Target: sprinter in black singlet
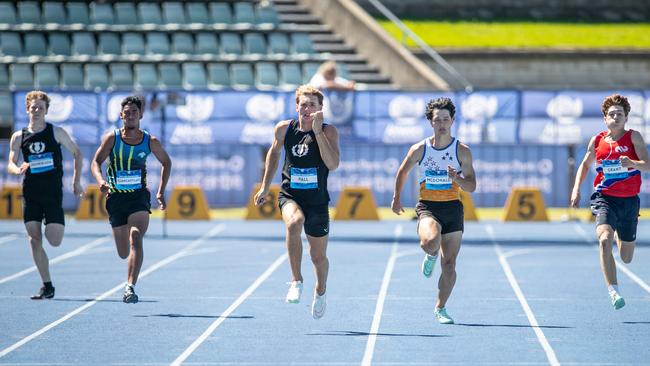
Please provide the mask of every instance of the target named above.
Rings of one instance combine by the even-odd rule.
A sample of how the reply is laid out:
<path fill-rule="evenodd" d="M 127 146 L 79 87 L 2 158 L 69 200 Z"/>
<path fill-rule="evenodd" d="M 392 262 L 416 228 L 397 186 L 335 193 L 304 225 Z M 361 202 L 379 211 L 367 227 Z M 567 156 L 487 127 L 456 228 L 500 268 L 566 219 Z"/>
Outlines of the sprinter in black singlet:
<path fill-rule="evenodd" d="M 29 122 L 27 127 L 15 132 L 11 137 L 8 167 L 9 174 L 23 175 L 23 218 L 31 247 L 33 259 L 41 277 L 43 284 L 39 292 L 30 298 L 35 299 L 48 299 L 54 297 L 55 289 L 52 283 L 49 270 L 49 260 L 42 244 L 41 222 L 45 220 L 45 236 L 51 246 L 59 246 L 63 238 L 65 221 L 62 205 L 63 194 L 62 181 L 63 174 L 61 144 L 74 155 L 73 192 L 76 196 L 81 196 L 83 192 L 80 182 L 80 177 L 82 166 L 82 155 L 78 146 L 64 129 L 45 122 L 50 100 L 46 93 L 32 90 L 25 98 Z M 18 166 L 18 156 L 21 151 L 25 162 Z"/>
<path fill-rule="evenodd" d="M 303 284 L 301 269 L 302 248 L 301 233 L 303 226 L 310 246 L 310 255 L 315 268 L 317 278 L 312 305 L 312 314 L 315 320 L 321 318 L 326 311 L 326 286 L 329 264 L 326 253 L 329 231 L 329 224 L 327 180 L 329 172 L 337 168 L 340 161 L 338 133 L 334 126 L 323 123 L 323 115 L 322 111 L 323 95 L 319 90 L 309 86 L 301 86 L 296 91 L 296 110 L 298 114 L 298 120 L 285 120 L 276 124 L 274 140 L 266 158 L 265 169 L 261 187 L 254 197 L 255 205 L 261 205 L 267 197 L 272 180 L 277 168 L 282 149 L 284 148 L 285 160 L 282 172 L 282 184 L 279 199 L 279 204 L 287 231 L 286 241 L 292 274 L 292 279 L 286 299 L 287 303 L 299 303 Z"/>
<path fill-rule="evenodd" d="M 121 102 L 121 117 L 123 121 L 123 127 L 110 132 L 104 136 L 91 164 L 91 170 L 102 192 L 107 194 L 106 207 L 113 232 L 118 254 L 122 259 L 128 258 L 128 276 L 123 297 L 124 303 L 138 303 L 138 298 L 134 290 L 143 261 L 143 239 L 148 227 L 151 204 L 149 191 L 146 185 L 146 158 L 152 152 L 162 165 L 161 178 L 156 197 L 161 209 L 166 209 L 164 193 L 171 172 L 171 160 L 159 140 L 139 128 L 139 124 L 143 114 L 143 104 L 141 99 L 132 95 Z M 102 163 L 110 157 L 105 181 L 101 171 Z"/>

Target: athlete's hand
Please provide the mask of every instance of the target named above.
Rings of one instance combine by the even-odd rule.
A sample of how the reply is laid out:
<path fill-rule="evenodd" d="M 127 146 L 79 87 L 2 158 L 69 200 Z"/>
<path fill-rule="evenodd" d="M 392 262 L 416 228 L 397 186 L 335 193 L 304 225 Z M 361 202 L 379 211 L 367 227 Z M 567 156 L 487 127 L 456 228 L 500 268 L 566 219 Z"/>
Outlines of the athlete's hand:
<path fill-rule="evenodd" d="M 108 195 L 109 191 L 109 187 L 106 181 L 102 181 L 99 186 L 100 191 L 104 194 L 107 195 Z"/>
<path fill-rule="evenodd" d="M 165 198 L 164 193 L 158 193 L 156 197 L 159 204 L 159 206 L 161 210 L 165 210 L 166 208 L 166 202 Z"/>
<path fill-rule="evenodd" d="M 636 164 L 636 162 L 628 157 L 626 156 L 622 156 L 620 157 L 621 165 L 624 167 L 630 167 L 634 168 Z"/>
<path fill-rule="evenodd" d="M 392 211 L 398 215 L 401 215 L 401 213 L 405 212 L 404 208 L 402 207 L 401 200 L 398 198 L 393 198 L 391 203 L 391 207 Z"/>
<path fill-rule="evenodd" d="M 447 172 L 450 179 L 453 181 L 459 177 L 457 170 L 450 166 L 447 167 Z"/>
<path fill-rule="evenodd" d="M 575 191 L 571 193 L 570 206 L 576 208 L 580 207 L 579 206 L 580 198 L 580 193 L 579 191 Z"/>
<path fill-rule="evenodd" d="M 254 203 L 256 206 L 260 206 L 261 204 L 265 202 L 267 195 L 268 197 L 269 191 L 270 190 L 262 188 L 255 194 L 254 199 Z"/>
<path fill-rule="evenodd" d="M 322 128 L 324 117 L 323 118 L 323 113 L 322 111 L 318 111 L 311 114 L 312 120 L 312 129 L 315 135 L 321 132 L 322 132 Z"/>
<path fill-rule="evenodd" d="M 26 173 L 26 172 L 29 168 L 29 163 L 25 162 L 24 161 L 20 167 L 19 166 L 19 171 L 18 175 L 22 175 Z"/>
<path fill-rule="evenodd" d="M 83 188 L 80 182 L 74 182 L 73 185 L 73 192 L 76 197 L 82 197 L 84 192 Z"/>

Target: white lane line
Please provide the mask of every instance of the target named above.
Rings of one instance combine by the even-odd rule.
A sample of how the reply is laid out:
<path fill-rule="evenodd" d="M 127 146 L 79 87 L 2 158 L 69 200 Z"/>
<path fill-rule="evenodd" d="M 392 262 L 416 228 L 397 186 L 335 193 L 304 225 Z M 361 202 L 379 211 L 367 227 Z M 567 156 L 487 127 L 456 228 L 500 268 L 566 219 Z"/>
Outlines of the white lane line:
<path fill-rule="evenodd" d="M 494 246 L 494 249 L 498 256 L 499 261 L 504 272 L 524 311 L 527 317 L 529 322 L 535 333 L 539 342 L 545 351 L 548 361 L 550 365 L 561 365 L 553 349 L 545 336 L 536 319 L 523 293 L 500 246 L 496 241 L 492 225 L 486 225 L 486 230 Z"/>
<path fill-rule="evenodd" d="M 262 283 L 287 259 L 288 255 L 285 253 L 279 257 L 267 268 L 265 272 L 261 275 L 235 300 L 204 332 L 180 355 L 170 364 L 173 366 L 181 365 L 206 339 L 226 320 L 228 316 L 240 306 Z"/>
<path fill-rule="evenodd" d="M 643 280 L 627 267 L 624 263 L 619 261 L 615 259 L 616 265 L 624 273 L 631 279 L 647 292 L 650 293 L 650 285 Z M 584 240 L 588 243 L 593 243 L 592 239 L 580 225 L 574 223 L 574 228 L 577 233 L 582 236 Z M 598 252 L 599 250 L 599 244 L 596 244 L 595 247 Z"/>
<path fill-rule="evenodd" d="M 94 305 L 98 302 L 108 297 L 119 290 L 124 288 L 125 282 L 120 283 L 120 284 L 105 292 L 91 301 L 60 318 L 8 347 L 0 351 L 0 358 L 5 356 L 53 328 L 69 319 Z M 140 279 L 146 276 L 164 266 L 176 260 L 185 256 L 187 252 L 202 244 L 207 240 L 225 229 L 225 224 L 220 224 L 211 229 L 208 233 L 197 239 L 178 252 L 154 264 L 141 273 L 139 277 Z"/>
<path fill-rule="evenodd" d="M 81 255 L 98 246 L 108 241 L 112 237 L 108 236 L 104 236 L 106 237 L 99 238 L 72 251 L 63 254 L 54 258 L 49 261 L 50 265 L 58 263 L 77 256 Z M 33 266 L 28 268 L 9 276 L 0 279 L 0 284 L 2 284 L 23 276 L 32 272 L 36 271 L 36 267 Z"/>
<path fill-rule="evenodd" d="M 0 244 L 5 244 L 3 243 L 9 242 L 19 237 L 15 234 L 11 234 L 3 237 L 0 237 Z"/>
<path fill-rule="evenodd" d="M 371 365 L 377 337 L 381 320 L 383 309 L 395 263 L 398 257 L 397 253 L 399 240 L 402 234 L 403 228 L 402 223 L 395 227 L 395 240 L 392 245 L 391 249 L 391 253 L 387 263 L 379 293 L 369 335 L 361 364 L 363 366 L 367 366 Z"/>

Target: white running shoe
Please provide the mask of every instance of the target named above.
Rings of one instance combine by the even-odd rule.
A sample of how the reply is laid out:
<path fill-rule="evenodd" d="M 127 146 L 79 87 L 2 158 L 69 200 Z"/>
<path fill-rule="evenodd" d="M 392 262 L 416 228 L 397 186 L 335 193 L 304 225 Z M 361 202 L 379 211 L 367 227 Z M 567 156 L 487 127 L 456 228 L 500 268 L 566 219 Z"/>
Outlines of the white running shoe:
<path fill-rule="evenodd" d="M 303 283 L 300 281 L 294 281 L 287 283 L 291 286 L 290 287 L 286 296 L 286 302 L 296 304 L 300 302 L 300 299 L 303 287 Z"/>
<path fill-rule="evenodd" d="M 327 302 L 326 301 L 326 294 L 320 295 L 318 295 L 316 291 L 314 294 L 314 298 L 312 304 L 312 315 L 314 319 L 319 319 L 323 317 L 325 313 L 326 309 Z"/>

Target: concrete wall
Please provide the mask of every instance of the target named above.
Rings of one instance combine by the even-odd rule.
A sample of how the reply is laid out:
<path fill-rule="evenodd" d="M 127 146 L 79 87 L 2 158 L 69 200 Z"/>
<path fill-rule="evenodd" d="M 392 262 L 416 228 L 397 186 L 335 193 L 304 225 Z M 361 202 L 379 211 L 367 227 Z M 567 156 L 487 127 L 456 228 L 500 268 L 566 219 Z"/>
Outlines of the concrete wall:
<path fill-rule="evenodd" d="M 553 52 L 545 51 L 534 52 L 530 51 L 466 51 L 439 50 L 443 57 L 473 84 L 475 88 L 574 89 L 609 89 L 616 88 L 629 89 L 633 88 L 650 89 L 650 52 L 632 51 L 613 53 L 609 51 L 557 51 Z M 423 54 L 419 52 L 415 54 L 426 62 L 444 78 L 444 70 L 442 70 Z"/>
<path fill-rule="evenodd" d="M 356 48 L 358 53 L 365 58 L 374 66 L 378 67 L 381 73 L 390 76 L 394 84 L 400 87 L 411 88 L 424 88 L 444 90 L 449 88 L 446 82 L 442 79 L 430 68 L 386 33 L 364 10 L 351 0 L 299 0 L 299 4 L 308 9 L 323 22 L 331 27 L 334 31 L 345 39 L 346 43 Z"/>

